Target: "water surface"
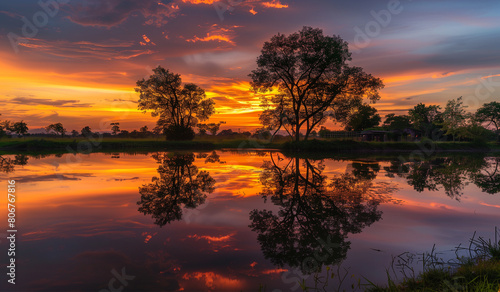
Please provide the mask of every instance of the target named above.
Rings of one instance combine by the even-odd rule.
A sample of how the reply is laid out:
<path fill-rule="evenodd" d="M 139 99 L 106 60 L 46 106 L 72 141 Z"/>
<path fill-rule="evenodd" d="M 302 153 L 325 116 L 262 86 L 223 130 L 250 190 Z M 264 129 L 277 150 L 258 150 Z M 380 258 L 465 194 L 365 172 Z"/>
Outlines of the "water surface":
<path fill-rule="evenodd" d="M 243 152 L 218 151 L 202 153 L 192 152 L 133 154 L 126 153 L 77 155 L 69 154 L 40 157 L 4 156 L 2 162 L 2 187 L 6 190 L 8 178 L 17 180 L 17 225 L 18 230 L 17 283 L 14 289 L 6 284 L 5 274 L 0 285 L 2 291 L 97 291 L 108 288 L 111 280 L 115 288 L 123 287 L 123 291 L 256 291 L 262 286 L 267 291 L 300 291 L 297 282 L 304 280 L 311 285 L 314 274 L 323 275 L 327 266 L 348 273 L 344 288 L 366 277 L 375 282 L 385 282 L 385 268 L 390 266 L 392 257 L 406 251 L 415 252 L 429 251 L 435 243 L 438 250 L 445 252 L 468 240 L 473 233 L 489 238 L 500 221 L 500 159 L 493 157 L 456 156 L 452 157 L 435 157 L 423 162 L 401 163 L 399 157 L 318 160 L 288 157 L 278 152 L 253 151 Z M 128 280 L 116 281 L 113 271 L 129 275 Z M 2 219 L 7 217 L 6 206 L 0 212 Z M 7 251 L 6 241 L 2 238 L 1 249 Z M 3 263 L 8 259 L 2 252 Z"/>

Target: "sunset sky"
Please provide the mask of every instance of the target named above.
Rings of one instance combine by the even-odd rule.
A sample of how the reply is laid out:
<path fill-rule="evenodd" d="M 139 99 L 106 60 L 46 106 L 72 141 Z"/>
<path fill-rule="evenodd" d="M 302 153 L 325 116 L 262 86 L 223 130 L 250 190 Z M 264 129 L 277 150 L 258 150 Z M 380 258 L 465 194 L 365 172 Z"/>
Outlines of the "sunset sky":
<path fill-rule="evenodd" d="M 471 111 L 483 103 L 499 99 L 500 81 L 500 1 L 426 1 L 422 0 L 388 1 L 336 1 L 234 0 L 218 2 L 211 0 L 141 0 L 42 0 L 46 7 L 39 6 L 38 0 L 18 1 L 2 1 L 0 5 L 0 46 L 1 118 L 16 121 L 25 120 L 31 131 L 61 121 L 68 131 L 80 129 L 88 125 L 95 131 L 107 131 L 105 121 L 120 122 L 121 128 L 131 130 L 146 125 L 153 128 L 155 119 L 137 110 L 138 95 L 133 91 L 136 81 L 148 76 L 153 68 L 160 65 L 180 74 L 185 82 L 194 82 L 206 90 L 208 96 L 216 101 L 217 114 L 212 117 L 211 121 L 227 121 L 225 128 L 248 130 L 258 128 L 259 98 L 249 90 L 249 73 L 257 67 L 255 62 L 263 43 L 277 33 L 289 34 L 306 26 L 319 27 L 328 35 L 338 34 L 348 42 L 353 53 L 353 64 L 363 67 L 367 72 L 383 79 L 386 86 L 381 92 L 382 99 L 375 105 L 381 114 L 405 112 L 419 102 L 444 106 L 447 100 L 463 96 Z"/>

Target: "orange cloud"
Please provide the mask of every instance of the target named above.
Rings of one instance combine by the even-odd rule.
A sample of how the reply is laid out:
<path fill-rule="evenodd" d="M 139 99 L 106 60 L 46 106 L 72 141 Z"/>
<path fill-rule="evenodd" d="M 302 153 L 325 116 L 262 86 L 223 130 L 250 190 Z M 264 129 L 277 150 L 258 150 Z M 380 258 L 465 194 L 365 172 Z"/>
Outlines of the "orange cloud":
<path fill-rule="evenodd" d="M 481 205 L 490 207 L 499 208 L 500 208 L 500 205 L 497 205 L 489 204 L 482 202 L 484 203 L 480 203 Z"/>
<path fill-rule="evenodd" d="M 149 39 L 144 33 L 142 36 L 145 42 L 154 46 L 157 45 Z"/>
<path fill-rule="evenodd" d="M 196 279 L 197 280 L 204 281 L 206 287 L 212 290 L 231 290 L 236 291 L 241 289 L 243 284 L 241 280 L 229 278 L 218 274 L 213 272 L 196 272 L 192 273 L 188 273 L 184 274 L 182 278 L 186 280 Z"/>
<path fill-rule="evenodd" d="M 209 242 L 224 242 L 230 240 L 232 236 L 236 235 L 234 234 L 235 233 L 223 236 L 216 237 L 218 236 L 208 236 L 206 235 L 200 236 L 196 234 L 192 235 L 188 235 L 188 238 L 202 239 L 206 239 Z"/>
<path fill-rule="evenodd" d="M 218 0 L 183 0 L 181 1 L 185 3 L 198 4 L 205 4 L 210 5 L 214 3 L 220 1 Z"/>
<path fill-rule="evenodd" d="M 229 36 L 221 35 L 210 35 L 210 33 L 207 33 L 207 36 L 200 38 L 196 36 L 192 39 L 185 40 L 188 42 L 197 42 L 199 41 L 204 42 L 215 41 L 222 42 L 226 42 L 232 45 L 235 45 L 235 43 L 231 40 Z"/>
<path fill-rule="evenodd" d="M 284 8 L 288 8 L 288 5 L 286 4 L 281 4 L 280 1 L 273 1 L 271 2 L 264 2 L 261 4 L 265 7 L 270 8 L 277 8 L 279 9 Z"/>
<path fill-rule="evenodd" d="M 486 79 L 494 77 L 496 77 L 500 76 L 500 74 L 496 74 L 494 75 L 490 75 L 481 77 L 481 79 Z"/>

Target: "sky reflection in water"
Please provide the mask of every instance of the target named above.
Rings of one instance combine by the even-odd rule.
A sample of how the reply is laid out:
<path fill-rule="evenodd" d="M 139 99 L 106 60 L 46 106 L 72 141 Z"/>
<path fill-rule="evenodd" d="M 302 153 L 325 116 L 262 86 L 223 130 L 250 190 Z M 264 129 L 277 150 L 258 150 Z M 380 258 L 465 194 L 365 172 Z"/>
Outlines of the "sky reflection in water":
<path fill-rule="evenodd" d="M 439 250 L 448 250 L 467 241 L 474 231 L 489 238 L 500 217 L 498 158 L 470 157 L 436 158 L 426 162 L 401 165 L 395 160 L 320 160 L 289 158 L 278 152 L 218 152 L 205 153 L 109 154 L 71 155 L 39 157 L 6 156 L 2 166 L 2 186 L 6 188 L 6 178 L 16 178 L 17 184 L 18 251 L 18 291 L 96 291 L 107 288 L 114 269 L 136 277 L 126 283 L 125 291 L 179 291 L 233 290 L 256 291 L 262 283 L 269 292 L 275 289 L 292 290 L 300 276 L 320 271 L 321 266 L 342 263 L 357 280 L 364 276 L 375 281 L 382 281 L 392 256 L 405 251 L 421 252 L 430 250 L 435 243 Z M 2 280 L 1 290 L 10 289 Z M 6 209 L 2 208 L 0 215 L 6 218 Z M 7 247 L 2 239 L 2 249 Z"/>

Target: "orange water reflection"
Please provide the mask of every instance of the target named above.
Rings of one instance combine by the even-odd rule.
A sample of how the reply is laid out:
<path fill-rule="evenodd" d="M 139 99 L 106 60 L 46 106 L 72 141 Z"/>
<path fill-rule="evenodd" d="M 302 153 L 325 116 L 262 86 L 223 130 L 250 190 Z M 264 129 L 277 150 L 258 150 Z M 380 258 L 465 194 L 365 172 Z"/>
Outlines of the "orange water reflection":
<path fill-rule="evenodd" d="M 252 231 L 250 214 L 274 214 L 273 224 L 282 224 L 287 216 L 286 210 L 305 210 L 315 212 L 326 203 L 338 207 L 344 192 L 332 193 L 331 186 L 341 187 L 340 181 L 331 185 L 332 179 L 348 177 L 352 181 L 343 187 L 367 188 L 362 197 L 367 203 L 377 198 L 380 220 L 372 220 L 356 233 L 342 233 L 343 240 L 350 243 L 345 253 L 344 263 L 351 267 L 351 273 L 377 279 L 385 274 L 379 267 L 389 263 L 391 253 L 428 250 L 435 243 L 445 249 L 466 241 L 474 230 L 488 238 L 500 217 L 498 210 L 500 203 L 494 171 L 498 158 L 482 158 L 474 160 L 447 159 L 400 167 L 392 159 L 380 160 L 368 159 L 344 160 L 326 159 L 322 161 L 292 159 L 291 166 L 298 166 L 303 176 L 320 175 L 315 179 L 328 181 L 318 194 L 331 194 L 316 202 L 307 201 L 307 195 L 289 196 L 290 192 L 280 193 L 280 183 L 294 178 L 277 175 L 291 159 L 277 152 L 236 152 L 218 151 L 203 153 L 177 153 L 188 160 L 187 167 L 174 161 L 175 153 L 143 154 L 104 154 L 48 156 L 44 157 L 17 157 L 17 162 L 3 169 L 1 184 L 5 190 L 7 177 L 17 180 L 17 209 L 19 245 L 19 276 L 25 279 L 20 285 L 21 289 L 33 291 L 98 291 L 107 287 L 113 269 L 120 271 L 124 266 L 128 274 L 135 276 L 124 291 L 208 291 L 256 291 L 261 283 L 270 289 L 291 290 L 301 273 L 291 260 L 277 257 L 273 248 L 263 249 L 258 238 L 260 232 Z M 152 177 L 163 178 L 162 190 L 154 189 L 158 205 L 176 197 L 170 194 L 186 195 L 186 188 L 179 192 L 174 187 L 180 180 L 169 180 L 168 175 L 177 175 L 176 171 L 194 171 L 195 166 L 197 174 L 204 173 L 213 180 L 214 185 L 195 195 L 205 197 L 194 205 L 188 200 L 181 201 L 174 220 L 166 220 L 162 227 L 155 223 L 155 217 L 146 212 L 140 212 L 141 189 L 155 182 Z M 321 225 L 331 216 L 326 213 L 311 225 L 311 215 L 303 217 L 304 230 L 323 232 Z M 290 233 L 287 238 L 299 240 L 296 247 L 307 248 L 307 234 Z M 262 232 L 286 231 L 260 224 Z M 359 206 L 343 200 L 348 212 Z M 304 188 L 309 180 L 299 180 L 299 188 Z M 193 180 L 184 179 L 187 185 L 193 191 Z M 6 161 L 16 161 L 16 156 L 3 156 Z M 6 208 L 0 208 L 0 216 L 6 219 Z M 422 176 L 424 171 L 433 173 L 431 177 Z M 290 248 L 282 254 L 294 254 Z M 3 239 L 0 248 L 7 248 Z"/>

